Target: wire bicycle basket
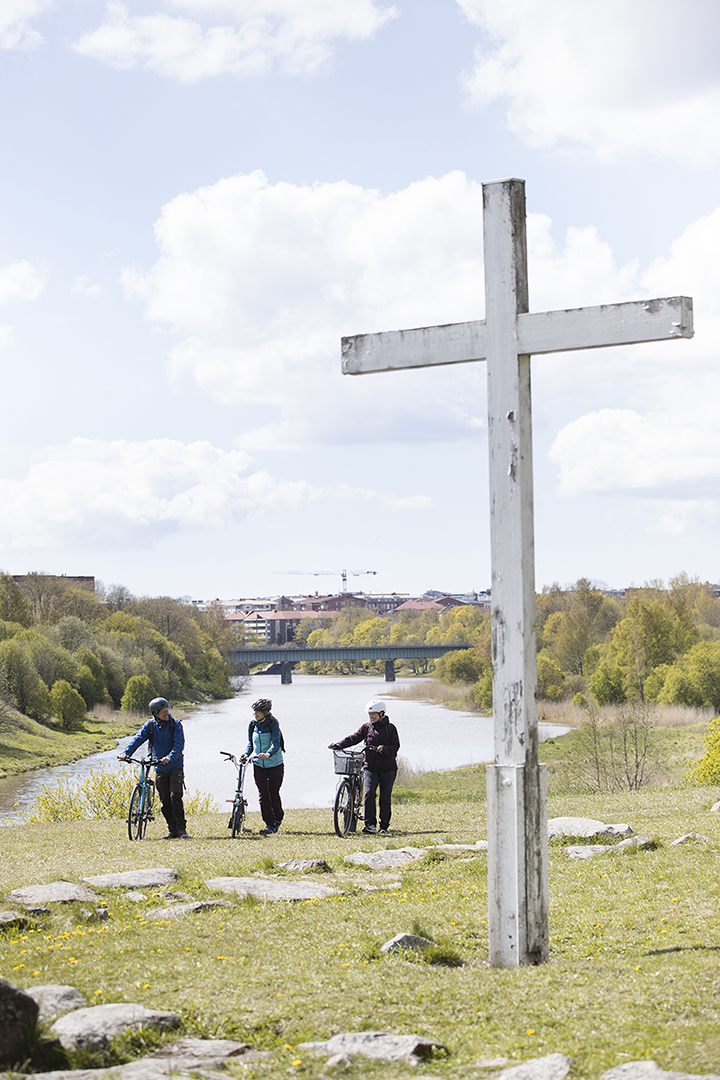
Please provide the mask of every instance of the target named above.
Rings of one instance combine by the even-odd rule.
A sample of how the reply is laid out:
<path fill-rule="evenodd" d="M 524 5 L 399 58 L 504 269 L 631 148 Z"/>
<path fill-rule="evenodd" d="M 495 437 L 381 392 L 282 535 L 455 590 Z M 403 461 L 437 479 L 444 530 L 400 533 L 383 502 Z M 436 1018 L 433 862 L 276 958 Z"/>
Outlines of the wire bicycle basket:
<path fill-rule="evenodd" d="M 334 762 L 334 771 L 336 775 L 354 775 L 359 774 L 362 770 L 362 764 L 364 755 L 364 751 L 354 751 L 346 752 L 333 750 Z"/>

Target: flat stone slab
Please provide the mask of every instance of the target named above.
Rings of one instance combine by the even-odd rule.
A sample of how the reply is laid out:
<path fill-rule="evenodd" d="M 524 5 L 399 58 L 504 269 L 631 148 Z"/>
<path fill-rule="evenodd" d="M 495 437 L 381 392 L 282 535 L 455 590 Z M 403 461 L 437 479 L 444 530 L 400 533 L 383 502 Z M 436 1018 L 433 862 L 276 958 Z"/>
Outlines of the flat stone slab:
<path fill-rule="evenodd" d="M 501 1080 L 563 1080 L 570 1070 L 572 1064 L 571 1059 L 560 1053 L 554 1053 L 543 1057 L 532 1059 L 519 1065 L 503 1070 L 500 1074 Z"/>
<path fill-rule="evenodd" d="M 147 900 L 147 895 L 137 890 L 130 890 L 122 894 L 122 899 L 126 900 L 133 903 L 139 903 Z"/>
<path fill-rule="evenodd" d="M 583 838 L 602 834 L 612 836 L 631 836 L 634 831 L 627 823 L 608 824 L 595 819 L 567 817 L 560 817 L 548 820 L 548 839 L 555 839 L 567 836 Z"/>
<path fill-rule="evenodd" d="M 236 894 L 241 897 L 253 896 L 259 899 L 273 901 L 295 901 L 313 899 L 323 899 L 340 894 L 339 890 L 314 882 L 278 880 L 280 879 L 236 877 L 219 877 L 204 881 L 205 885 L 210 889 Z"/>
<path fill-rule="evenodd" d="M 303 1043 L 298 1046 L 299 1050 L 330 1056 L 338 1055 L 349 1056 L 356 1055 L 388 1061 L 404 1061 L 411 1064 L 430 1058 L 438 1050 L 443 1049 L 440 1044 L 412 1035 L 396 1035 L 379 1032 L 358 1032 L 356 1033 L 342 1033 L 335 1035 L 325 1042 Z"/>
<path fill-rule="evenodd" d="M 692 832 L 681 836 L 670 842 L 669 846 L 674 846 L 694 841 L 705 843 L 712 843 L 713 839 L 697 832 Z"/>
<path fill-rule="evenodd" d="M 436 944 L 425 937 L 418 935 L 406 933 L 399 933 L 393 938 L 383 944 L 380 949 L 381 954 L 386 954 L 406 950 L 413 950 L 420 951 Z"/>
<path fill-rule="evenodd" d="M 599 1080 L 720 1080 L 719 1074 L 690 1074 L 679 1072 L 664 1071 L 653 1060 L 644 1060 L 635 1062 L 626 1062 L 603 1073 Z"/>
<path fill-rule="evenodd" d="M 613 845 L 579 845 L 577 846 L 568 846 L 565 850 L 567 857 L 577 860 L 585 860 L 610 854 L 613 850 Z"/>
<path fill-rule="evenodd" d="M 66 1050 L 74 1050 L 84 1047 L 92 1049 L 100 1049 L 111 1040 L 126 1031 L 144 1027 L 177 1027 L 180 1021 L 179 1016 L 174 1013 L 148 1009 L 137 1003 L 118 1003 L 82 1008 L 66 1014 L 56 1021 L 50 1029 L 50 1034 L 57 1038 Z"/>
<path fill-rule="evenodd" d="M 454 843 L 433 845 L 429 850 L 445 850 L 449 851 L 454 850 L 483 851 L 488 851 L 488 840 L 480 840 L 473 844 L 456 844 Z"/>
<path fill-rule="evenodd" d="M 319 859 L 311 860 L 291 859 L 283 863 L 279 864 L 281 868 L 295 872 L 327 872 L 331 869 L 329 865 L 325 860 Z"/>
<path fill-rule="evenodd" d="M 145 869 L 125 871 L 82 878 L 85 882 L 98 888 L 146 888 L 173 884 L 178 879 L 178 872 L 171 868 L 159 867 Z"/>
<path fill-rule="evenodd" d="M 39 1020 L 44 1021 L 81 1008 L 87 1005 L 87 999 L 73 986 L 62 984 L 45 984 L 28 988 L 24 991 L 36 1001 L 39 1007 Z"/>
<path fill-rule="evenodd" d="M 392 869 L 413 863 L 427 856 L 427 849 L 408 846 L 400 849 L 381 850 L 373 852 L 357 852 L 344 856 L 344 862 L 356 865 L 364 865 L 374 870 Z"/>
<path fill-rule="evenodd" d="M 34 885 L 14 890 L 8 895 L 7 899 L 29 906 L 51 903 L 63 903 L 77 901 L 99 901 L 99 897 L 83 885 L 62 881 L 57 881 L 42 885 Z"/>
<path fill-rule="evenodd" d="M 171 1074 L 174 1080 L 191 1080 L 191 1073 L 196 1076 L 197 1070 L 211 1070 L 222 1069 L 225 1064 L 241 1057 L 243 1062 L 272 1057 L 272 1051 L 253 1051 L 248 1044 L 230 1040 L 206 1040 L 191 1038 L 183 1038 L 160 1048 L 145 1057 L 122 1066 L 83 1070 L 64 1070 L 33 1074 L 33 1080 L 166 1080 Z M 204 1076 L 218 1075 L 203 1071 Z"/>
<path fill-rule="evenodd" d="M 214 909 L 221 907 L 231 907 L 233 906 L 229 901 L 218 900 L 214 901 L 194 901 L 189 903 L 179 904 L 175 904 L 169 907 L 160 909 L 152 910 L 147 913 L 150 918 L 157 919 L 171 919 L 181 917 L 193 913 L 205 910 Z"/>

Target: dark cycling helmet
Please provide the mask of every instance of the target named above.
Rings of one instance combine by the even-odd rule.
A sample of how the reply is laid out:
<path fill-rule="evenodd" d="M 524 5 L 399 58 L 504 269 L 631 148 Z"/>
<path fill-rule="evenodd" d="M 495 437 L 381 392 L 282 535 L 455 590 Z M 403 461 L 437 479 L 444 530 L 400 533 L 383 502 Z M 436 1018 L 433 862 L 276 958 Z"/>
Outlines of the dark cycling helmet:
<path fill-rule="evenodd" d="M 169 702 L 163 697 L 157 697 L 150 702 L 148 708 L 155 717 L 161 709 L 170 707 Z"/>
<path fill-rule="evenodd" d="M 272 708 L 272 702 L 270 699 L 260 698 L 253 703 L 252 707 L 253 711 L 260 711 L 269 713 Z"/>

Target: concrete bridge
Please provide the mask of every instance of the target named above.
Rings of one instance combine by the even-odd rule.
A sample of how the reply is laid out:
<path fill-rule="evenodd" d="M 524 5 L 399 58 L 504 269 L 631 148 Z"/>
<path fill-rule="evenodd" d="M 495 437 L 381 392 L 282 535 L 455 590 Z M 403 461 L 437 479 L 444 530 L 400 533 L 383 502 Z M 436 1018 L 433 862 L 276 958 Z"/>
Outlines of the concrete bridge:
<path fill-rule="evenodd" d="M 412 645 L 342 646 L 330 646 L 313 648 L 305 646 L 263 646 L 233 650 L 228 653 L 229 663 L 244 663 L 248 665 L 267 663 L 273 666 L 262 674 L 280 673 L 282 685 L 292 683 L 292 668 L 301 661 L 385 660 L 385 680 L 389 682 L 395 681 L 395 660 L 410 659 L 436 658 L 452 651 L 472 649 L 470 642 L 441 645 L 435 644 Z"/>

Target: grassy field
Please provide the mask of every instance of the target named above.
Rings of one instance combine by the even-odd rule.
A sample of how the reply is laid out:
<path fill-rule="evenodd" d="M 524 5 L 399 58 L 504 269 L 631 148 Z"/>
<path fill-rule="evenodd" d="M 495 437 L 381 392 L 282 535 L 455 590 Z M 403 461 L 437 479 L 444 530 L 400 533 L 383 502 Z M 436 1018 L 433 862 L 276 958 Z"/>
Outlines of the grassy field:
<path fill-rule="evenodd" d="M 14 826 L 0 831 L 2 892 L 34 883 L 134 868 L 171 865 L 181 873 L 176 887 L 200 899 L 215 896 L 203 885 L 206 877 L 285 873 L 277 865 L 288 858 L 326 858 L 332 869 L 320 879 L 344 891 L 333 899 L 292 904 L 234 901 L 232 906 L 173 921 L 157 921 L 152 912 L 164 902 L 149 889 L 146 902 L 131 903 L 115 890 L 102 893 L 111 911 L 108 922 L 86 922 L 77 905 L 64 905 L 43 918 L 44 928 L 28 933 L 0 932 L 0 975 L 19 986 L 53 982 L 75 984 L 92 1003 L 130 1001 L 181 1012 L 185 1032 L 238 1037 L 275 1053 L 268 1061 L 234 1069 L 238 1076 L 319 1078 L 325 1061 L 297 1051 L 297 1044 L 347 1030 L 380 1030 L 421 1035 L 443 1044 L 449 1053 L 415 1069 L 412 1074 L 459 1078 L 482 1074 L 475 1062 L 499 1056 L 518 1061 L 558 1051 L 573 1057 L 576 1077 L 591 1077 L 624 1061 L 652 1058 L 664 1068 L 695 1073 L 720 1072 L 720 909 L 719 817 L 709 812 L 720 790 L 685 786 L 611 795 L 559 793 L 550 796 L 549 816 L 580 815 L 631 824 L 635 831 L 656 838 L 658 848 L 575 862 L 561 844 L 550 848 L 551 963 L 537 968 L 498 970 L 487 966 L 487 865 L 484 853 L 441 852 L 400 872 L 378 874 L 343 863 L 345 853 L 411 844 L 466 843 L 487 837 L 481 768 L 416 777 L 398 794 L 390 837 L 335 838 L 329 811 L 289 811 L 282 832 L 265 840 L 255 832 L 233 842 L 228 836 L 226 815 L 203 815 L 190 820 L 191 843 L 166 843 L 157 821 L 144 842 L 128 843 L 121 821 Z M 423 933 L 461 956 L 462 967 L 429 964 L 420 957 L 380 956 L 378 946 L 402 930 Z M 357 1061 L 352 1076 L 406 1077 L 408 1066 Z M 136 1037 L 100 1057 L 75 1056 L 75 1065 L 109 1063 L 139 1052 Z M 670 841 L 692 830 L 712 838 L 671 847 Z M 251 815 L 250 828 L 260 828 L 259 817 Z M 556 756 L 566 753 L 558 738 Z"/>
<path fill-rule="evenodd" d="M 67 732 L 54 725 L 42 724 L 7 708 L 0 716 L 0 778 L 19 774 L 30 770 L 66 764 L 114 747 L 118 739 L 135 731 L 139 725 L 136 717 L 120 719 L 120 714 L 114 714 L 112 719 L 96 716 L 88 717 L 80 731 Z"/>

